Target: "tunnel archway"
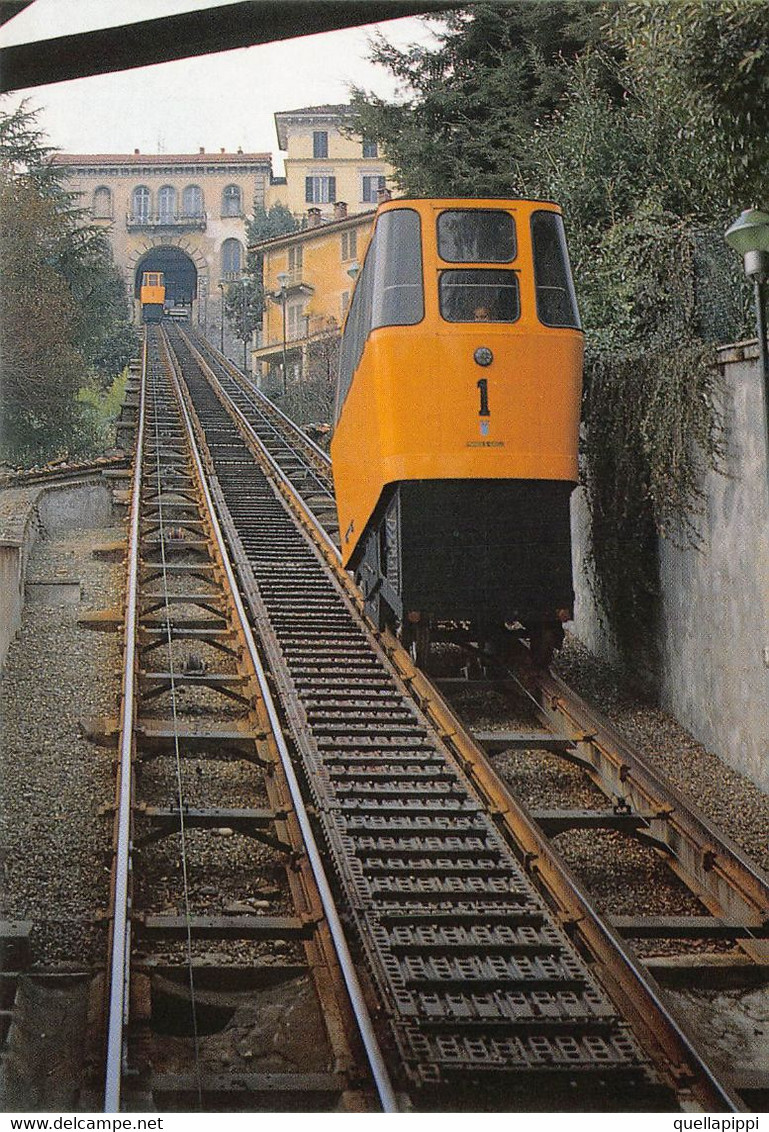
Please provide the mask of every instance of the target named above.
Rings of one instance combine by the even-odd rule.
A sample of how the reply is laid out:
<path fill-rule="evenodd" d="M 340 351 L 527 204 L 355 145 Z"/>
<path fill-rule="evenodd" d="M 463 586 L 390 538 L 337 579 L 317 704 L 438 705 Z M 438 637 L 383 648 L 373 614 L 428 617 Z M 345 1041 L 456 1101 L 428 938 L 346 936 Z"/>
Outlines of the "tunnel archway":
<path fill-rule="evenodd" d="M 135 269 L 134 292 L 136 298 L 140 298 L 141 276 L 146 271 L 163 271 L 166 290 L 166 301 L 172 304 L 181 304 L 190 305 L 197 296 L 197 281 L 198 273 L 195 263 L 188 254 L 178 247 L 170 246 L 160 246 L 150 249 L 139 261 Z"/>

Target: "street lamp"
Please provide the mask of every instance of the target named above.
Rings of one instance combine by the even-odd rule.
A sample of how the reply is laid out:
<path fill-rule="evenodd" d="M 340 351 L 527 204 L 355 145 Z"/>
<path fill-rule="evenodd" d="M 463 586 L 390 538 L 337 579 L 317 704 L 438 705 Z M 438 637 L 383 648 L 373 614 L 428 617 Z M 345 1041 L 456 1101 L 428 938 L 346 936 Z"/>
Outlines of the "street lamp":
<path fill-rule="evenodd" d="M 280 288 L 280 297 L 282 308 L 282 347 L 283 369 L 283 393 L 286 394 L 287 390 L 287 347 L 286 314 L 287 288 L 289 277 L 287 272 L 279 272 L 277 278 Z"/>
<path fill-rule="evenodd" d="M 220 352 L 224 355 L 224 330 L 225 308 L 224 283 L 222 282 L 217 283 L 221 293 L 221 315 L 220 338 Z"/>
<path fill-rule="evenodd" d="M 745 273 L 748 279 L 753 280 L 759 355 L 763 383 L 765 432 L 767 437 L 767 472 L 769 476 L 769 356 L 767 352 L 767 329 L 765 305 L 766 301 L 765 285 L 769 274 L 769 214 L 756 209 L 746 209 L 725 233 L 725 241 L 743 256 Z"/>
<path fill-rule="evenodd" d="M 247 359 L 248 317 L 248 305 L 247 282 L 247 278 L 244 274 L 241 278 L 242 318 L 243 344 L 243 366 L 244 376 L 248 371 Z"/>

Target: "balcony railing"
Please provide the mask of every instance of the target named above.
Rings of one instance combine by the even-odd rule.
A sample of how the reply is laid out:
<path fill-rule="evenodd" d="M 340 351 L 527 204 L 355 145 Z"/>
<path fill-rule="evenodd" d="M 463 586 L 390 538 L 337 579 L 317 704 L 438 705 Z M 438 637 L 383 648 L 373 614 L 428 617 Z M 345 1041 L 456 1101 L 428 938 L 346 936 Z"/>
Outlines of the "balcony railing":
<path fill-rule="evenodd" d="M 180 228 L 186 230 L 205 230 L 207 225 L 207 214 L 191 215 L 172 213 L 155 214 L 129 213 L 126 217 L 126 227 L 130 230 L 166 228 Z"/>
<path fill-rule="evenodd" d="M 297 324 L 293 326 L 286 325 L 286 343 L 291 346 L 308 341 L 310 333 L 310 321 L 309 316 L 301 316 Z M 272 335 L 268 338 L 263 329 L 258 329 L 255 334 L 254 350 L 259 351 L 264 351 L 272 353 L 282 350 L 282 329 L 277 336 Z"/>

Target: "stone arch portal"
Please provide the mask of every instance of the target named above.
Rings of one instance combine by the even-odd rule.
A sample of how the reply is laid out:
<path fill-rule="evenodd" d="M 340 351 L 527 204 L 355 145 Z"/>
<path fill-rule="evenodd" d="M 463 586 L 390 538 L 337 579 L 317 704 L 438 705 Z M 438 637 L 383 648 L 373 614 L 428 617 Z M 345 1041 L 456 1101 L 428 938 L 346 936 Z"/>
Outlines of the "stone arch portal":
<path fill-rule="evenodd" d="M 190 305 L 197 296 L 197 286 L 198 270 L 192 258 L 178 247 L 161 245 L 153 248 L 143 255 L 136 266 L 134 283 L 136 299 L 140 297 L 141 277 L 145 271 L 163 271 L 166 290 L 166 299 L 169 303 Z"/>

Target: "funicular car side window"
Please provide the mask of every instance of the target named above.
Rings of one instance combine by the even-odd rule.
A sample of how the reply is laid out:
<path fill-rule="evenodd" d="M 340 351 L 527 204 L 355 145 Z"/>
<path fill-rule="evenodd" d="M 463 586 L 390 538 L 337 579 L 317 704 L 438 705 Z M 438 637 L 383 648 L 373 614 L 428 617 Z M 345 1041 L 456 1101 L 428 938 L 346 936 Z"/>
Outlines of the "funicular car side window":
<path fill-rule="evenodd" d="M 377 247 L 371 328 L 400 325 L 415 325 L 424 318 L 424 299 L 421 242 L 421 221 L 418 213 L 410 209 L 399 209 L 385 212 L 377 221 Z"/>
<path fill-rule="evenodd" d="M 562 218 L 558 213 L 543 210 L 533 214 L 531 223 L 537 312 L 540 322 L 547 326 L 580 329 L 580 322 L 575 291 L 570 268 Z"/>

